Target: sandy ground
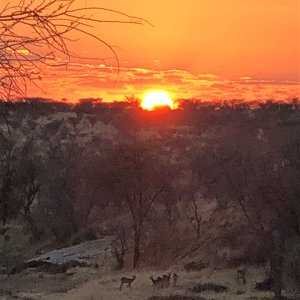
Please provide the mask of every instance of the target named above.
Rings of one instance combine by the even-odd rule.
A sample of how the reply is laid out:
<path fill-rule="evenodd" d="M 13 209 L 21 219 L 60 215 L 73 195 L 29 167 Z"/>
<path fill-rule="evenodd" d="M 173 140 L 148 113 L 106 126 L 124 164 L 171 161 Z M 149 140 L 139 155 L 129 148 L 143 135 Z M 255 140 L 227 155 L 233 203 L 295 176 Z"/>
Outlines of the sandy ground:
<path fill-rule="evenodd" d="M 69 271 L 67 274 L 52 275 L 27 271 L 17 275 L 11 276 L 2 276 L 0 279 L 0 290 L 5 291 L 9 291 L 14 295 L 42 300 L 117 300 L 148 300 L 151 296 L 158 295 L 164 296 L 175 295 L 194 295 L 201 296 L 207 299 L 271 299 L 270 293 L 257 292 L 254 288 L 257 281 L 261 281 L 264 276 L 264 270 L 256 268 L 251 268 L 248 273 L 248 283 L 244 286 L 238 285 L 235 278 L 236 270 L 222 270 L 214 271 L 207 269 L 200 272 L 190 272 L 176 271 L 179 276 L 177 288 L 172 287 L 162 290 L 154 291 L 149 277 L 152 275 L 155 277 L 167 273 L 168 271 L 163 272 L 146 270 L 133 273 L 122 273 L 110 272 L 109 274 L 103 270 L 99 270 L 88 268 L 77 268 Z M 207 282 L 218 283 L 228 287 L 228 291 L 223 293 L 218 294 L 210 292 L 206 292 L 199 294 L 191 293 L 191 288 L 198 283 L 209 283 Z M 136 279 L 131 288 L 123 287 L 122 291 L 119 290 L 121 276 L 130 276 L 136 274 Z M 300 296 L 295 298 L 292 299 L 300 299 Z M 10 299 L 9 297 L 3 298 L 0 299 Z"/>

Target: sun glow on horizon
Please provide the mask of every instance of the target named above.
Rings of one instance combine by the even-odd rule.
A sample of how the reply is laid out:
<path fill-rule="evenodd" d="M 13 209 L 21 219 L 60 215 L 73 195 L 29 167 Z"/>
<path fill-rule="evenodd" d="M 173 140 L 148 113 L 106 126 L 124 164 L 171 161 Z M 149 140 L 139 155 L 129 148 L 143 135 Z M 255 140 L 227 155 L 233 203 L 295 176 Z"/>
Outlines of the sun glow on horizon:
<path fill-rule="evenodd" d="M 170 94 L 165 91 L 149 91 L 144 95 L 143 100 L 141 104 L 141 106 L 144 110 L 148 110 L 151 111 L 157 109 L 157 108 L 166 106 L 170 108 L 170 109 L 174 109 L 175 107 L 174 101 L 172 100 Z"/>

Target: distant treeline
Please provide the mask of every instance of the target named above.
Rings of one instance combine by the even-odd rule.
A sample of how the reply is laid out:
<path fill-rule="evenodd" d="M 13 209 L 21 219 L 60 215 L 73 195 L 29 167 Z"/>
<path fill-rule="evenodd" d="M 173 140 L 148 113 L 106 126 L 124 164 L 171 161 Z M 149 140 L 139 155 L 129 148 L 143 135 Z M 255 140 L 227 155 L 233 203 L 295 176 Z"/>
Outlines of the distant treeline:
<path fill-rule="evenodd" d="M 125 110 L 143 110 L 140 106 L 140 99 L 133 97 L 128 97 L 123 101 L 106 102 L 99 98 L 84 98 L 80 99 L 75 103 L 70 103 L 66 101 L 59 101 L 47 98 L 35 97 L 22 98 L 10 101 L 4 101 L 0 99 L 0 108 L 20 108 L 32 110 L 37 110 L 41 112 L 67 112 L 90 113 L 100 113 L 106 110 L 122 111 Z M 299 109 L 300 103 L 300 99 L 296 97 L 297 98 L 292 98 L 285 101 L 270 100 L 262 101 L 257 100 L 249 101 L 235 100 L 213 101 L 215 100 L 208 101 L 204 101 L 200 99 L 189 98 L 187 99 L 180 99 L 176 100 L 177 104 L 177 109 L 174 111 L 182 110 L 189 111 L 193 111 L 209 109 L 222 110 L 230 108 L 237 109 L 259 109 L 276 110 Z M 156 109 L 159 110 L 168 111 L 170 108 L 167 106 Z"/>

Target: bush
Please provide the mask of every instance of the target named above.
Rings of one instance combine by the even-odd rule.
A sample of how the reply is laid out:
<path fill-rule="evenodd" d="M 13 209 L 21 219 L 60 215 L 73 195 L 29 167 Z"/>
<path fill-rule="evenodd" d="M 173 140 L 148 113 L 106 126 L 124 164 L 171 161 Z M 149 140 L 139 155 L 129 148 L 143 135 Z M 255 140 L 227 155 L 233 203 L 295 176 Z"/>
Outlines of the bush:
<path fill-rule="evenodd" d="M 263 281 L 258 283 L 256 283 L 255 288 L 256 290 L 263 291 L 271 291 L 272 283 L 273 285 L 273 280 L 270 278 L 268 278 Z"/>
<path fill-rule="evenodd" d="M 9 268 L 24 261 L 30 254 L 30 242 L 29 244 L 30 235 L 24 234 L 22 226 L 17 224 L 11 224 L 9 227 L 9 239 L 6 241 L 4 236 L 0 236 L 0 266 L 5 268 Z"/>
<path fill-rule="evenodd" d="M 85 241 L 96 240 L 97 238 L 97 236 L 95 232 L 90 229 L 87 229 L 80 231 L 74 235 L 73 236 L 71 242 L 72 245 L 76 245 L 81 243 Z"/>
<path fill-rule="evenodd" d="M 212 283 L 206 283 L 204 284 L 198 284 L 192 288 L 192 292 L 199 293 L 203 292 L 204 291 L 213 291 L 217 293 L 219 293 L 224 292 L 228 290 L 228 288 L 224 286 Z"/>
<path fill-rule="evenodd" d="M 184 266 L 184 269 L 187 271 L 200 271 L 208 267 L 208 264 L 204 263 L 201 261 L 193 261 L 189 263 Z"/>
<path fill-rule="evenodd" d="M 201 297 L 187 296 L 176 295 L 172 296 L 153 296 L 148 299 L 149 300 L 206 300 L 205 298 Z"/>

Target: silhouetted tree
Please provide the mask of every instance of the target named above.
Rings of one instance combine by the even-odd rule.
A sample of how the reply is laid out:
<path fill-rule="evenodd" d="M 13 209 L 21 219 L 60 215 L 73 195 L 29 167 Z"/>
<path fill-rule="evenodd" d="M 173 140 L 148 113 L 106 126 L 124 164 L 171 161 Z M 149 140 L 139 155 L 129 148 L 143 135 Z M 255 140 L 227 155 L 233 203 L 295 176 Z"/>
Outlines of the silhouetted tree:
<path fill-rule="evenodd" d="M 141 253 L 141 244 L 145 229 L 145 222 L 150 213 L 155 203 L 166 189 L 169 184 L 169 179 L 166 175 L 166 168 L 157 155 L 154 155 L 147 145 L 140 143 L 119 145 L 111 151 L 105 159 L 102 167 L 105 171 L 105 176 L 107 179 L 107 185 L 114 188 L 114 192 L 117 200 L 123 202 L 131 217 L 133 234 L 133 268 L 138 267 Z"/>
<path fill-rule="evenodd" d="M 299 161 L 300 157 L 299 136 L 299 128 L 294 126 L 293 130 L 277 126 L 262 129 L 247 123 L 238 125 L 234 123 L 228 126 L 214 136 L 210 137 L 199 151 L 199 155 L 195 164 L 198 168 L 198 174 L 201 179 L 199 184 L 207 188 L 211 196 L 215 197 L 219 200 L 219 204 L 223 207 L 227 206 L 236 207 L 244 216 L 249 228 L 248 234 L 253 234 L 263 239 L 269 252 L 273 281 L 274 279 L 273 290 L 278 300 L 281 296 L 283 264 L 285 244 L 286 238 L 299 232 L 299 221 L 300 213 L 298 200 L 300 195 L 299 183 Z"/>
<path fill-rule="evenodd" d="M 94 34 L 91 28 L 98 24 L 106 23 L 139 24 L 146 23 L 143 19 L 135 17 L 112 9 L 101 7 L 84 7 L 76 5 L 79 1 L 75 0 L 66 1 L 64 0 L 48 0 L 44 1 L 32 0 L 20 0 L 16 3 L 5 0 L 0 5 L 0 98 L 7 99 L 17 96 L 26 94 L 28 80 L 36 84 L 36 80 L 40 79 L 43 74 L 42 65 L 53 66 L 68 65 L 72 59 L 81 59 L 82 57 L 70 50 L 69 44 L 73 41 L 69 34 L 73 33 L 82 36 L 94 39 L 109 49 L 115 57 L 118 67 L 119 65 L 117 55 L 113 47 L 100 37 Z M 102 12 L 108 14 L 110 18 L 104 18 L 96 15 Z M 31 32 L 29 36 L 27 32 Z"/>
<path fill-rule="evenodd" d="M 11 132 L 11 128 L 9 124 L 9 116 L 3 117 L 5 125 L 0 129 L 0 214 L 3 225 L 6 225 L 7 220 L 17 214 L 18 206 L 14 198 L 14 187 L 16 183 L 16 164 L 17 158 L 16 156 L 18 151 L 17 146 L 17 142 L 12 136 Z"/>

